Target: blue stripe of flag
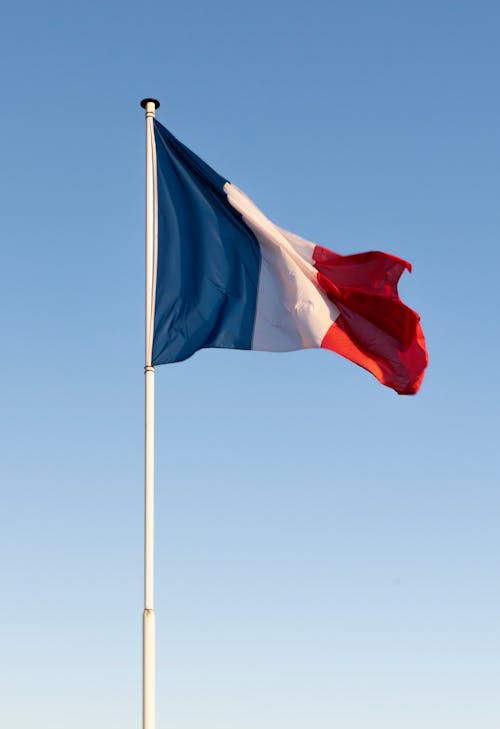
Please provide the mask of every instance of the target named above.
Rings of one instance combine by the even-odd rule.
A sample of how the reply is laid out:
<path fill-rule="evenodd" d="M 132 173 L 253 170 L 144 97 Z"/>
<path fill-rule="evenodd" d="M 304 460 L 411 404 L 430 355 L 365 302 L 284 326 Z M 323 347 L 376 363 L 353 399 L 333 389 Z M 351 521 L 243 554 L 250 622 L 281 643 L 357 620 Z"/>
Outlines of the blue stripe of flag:
<path fill-rule="evenodd" d="M 226 180 L 212 169 L 155 120 L 154 125 L 157 161 L 158 207 L 158 250 L 153 352 L 153 365 L 182 361 L 201 348 L 215 347 L 251 349 L 261 256 L 259 245 L 254 235 L 244 223 L 242 217 L 229 203 L 223 189 Z"/>

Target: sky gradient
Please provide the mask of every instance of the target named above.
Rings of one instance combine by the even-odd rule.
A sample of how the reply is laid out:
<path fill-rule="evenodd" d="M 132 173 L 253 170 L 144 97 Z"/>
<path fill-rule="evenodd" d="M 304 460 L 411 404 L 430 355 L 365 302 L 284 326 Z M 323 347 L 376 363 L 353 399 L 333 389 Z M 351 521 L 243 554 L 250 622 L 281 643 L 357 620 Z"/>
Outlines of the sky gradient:
<path fill-rule="evenodd" d="M 142 519 L 143 497 L 144 118 L 138 102 L 147 95 L 160 98 L 159 120 L 224 176 L 246 191 L 274 222 L 342 254 L 382 248 L 413 263 L 399 285 L 403 301 L 420 312 L 431 361 L 419 395 L 400 398 L 364 371 L 324 350 L 279 354 L 203 350 L 186 362 L 157 369 L 157 513 L 158 726 L 179 729 L 497 729 L 500 723 L 499 452 L 498 298 L 499 238 L 499 5 L 492 2 L 271 2 L 99 3 L 28 2 L 4 10 L 0 46 L 3 107 L 1 143 L 2 247 L 0 324 L 3 338 L 0 509 L 2 674 L 0 724 L 15 729 L 135 729 L 141 722 Z"/>

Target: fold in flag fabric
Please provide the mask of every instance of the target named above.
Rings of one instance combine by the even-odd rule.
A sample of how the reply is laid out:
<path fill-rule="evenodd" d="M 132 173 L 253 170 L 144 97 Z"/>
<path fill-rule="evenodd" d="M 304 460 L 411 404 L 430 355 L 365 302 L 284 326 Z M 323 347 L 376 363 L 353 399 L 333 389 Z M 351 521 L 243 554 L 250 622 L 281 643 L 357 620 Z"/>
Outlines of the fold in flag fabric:
<path fill-rule="evenodd" d="M 427 352 L 418 314 L 403 304 L 398 295 L 397 283 L 405 269 L 411 271 L 410 263 L 386 253 L 375 251 L 344 256 L 308 241 L 272 223 L 240 189 L 218 174 L 155 120 L 154 125 L 158 212 L 155 258 L 154 330 L 152 352 L 152 365 L 183 361 L 202 348 L 226 348 L 283 352 L 307 348 L 324 348 L 338 353 L 371 372 L 380 382 L 401 394 L 414 394 L 419 389 L 427 362 Z"/>

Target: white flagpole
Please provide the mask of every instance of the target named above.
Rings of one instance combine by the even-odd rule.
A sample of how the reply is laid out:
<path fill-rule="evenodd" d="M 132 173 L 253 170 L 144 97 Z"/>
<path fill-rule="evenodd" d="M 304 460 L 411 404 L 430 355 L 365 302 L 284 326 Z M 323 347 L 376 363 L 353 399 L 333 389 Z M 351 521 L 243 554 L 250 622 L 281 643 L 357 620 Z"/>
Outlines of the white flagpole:
<path fill-rule="evenodd" d="M 154 317 L 154 293 L 156 273 L 155 256 L 155 247 L 157 236 L 156 173 L 156 159 L 153 122 L 156 108 L 161 104 L 156 100 L 148 98 L 140 102 L 146 113 L 146 275 L 145 378 L 145 524 L 144 559 L 144 602 L 143 625 L 143 729 L 155 729 L 156 700 L 155 683 L 155 625 L 154 602 L 154 368 L 152 364 L 152 348 Z"/>

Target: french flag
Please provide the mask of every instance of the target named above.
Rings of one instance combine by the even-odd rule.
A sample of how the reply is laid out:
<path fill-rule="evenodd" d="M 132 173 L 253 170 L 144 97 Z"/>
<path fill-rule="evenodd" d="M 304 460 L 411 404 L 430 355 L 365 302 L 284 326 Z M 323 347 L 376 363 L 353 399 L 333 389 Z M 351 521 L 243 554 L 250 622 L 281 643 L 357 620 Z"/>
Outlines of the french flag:
<path fill-rule="evenodd" d="M 154 332 L 152 346 L 152 365 L 183 361 L 202 348 L 227 348 L 284 352 L 306 348 L 323 348 L 336 352 L 371 372 L 380 382 L 401 394 L 415 394 L 419 389 L 428 360 L 425 342 L 418 314 L 403 304 L 398 295 L 397 284 L 404 270 L 412 266 L 402 259 L 377 251 L 343 256 L 308 241 L 272 223 L 243 191 L 218 174 L 154 119 L 154 152 L 158 217 L 154 257 Z"/>

